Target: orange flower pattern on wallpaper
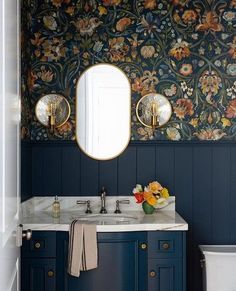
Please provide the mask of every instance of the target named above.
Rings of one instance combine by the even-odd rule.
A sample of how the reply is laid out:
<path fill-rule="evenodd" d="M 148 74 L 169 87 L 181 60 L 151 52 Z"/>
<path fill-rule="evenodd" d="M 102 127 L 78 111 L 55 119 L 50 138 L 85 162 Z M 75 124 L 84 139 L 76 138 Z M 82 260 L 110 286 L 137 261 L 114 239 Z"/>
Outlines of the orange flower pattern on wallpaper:
<path fill-rule="evenodd" d="M 22 138 L 30 138 L 34 140 L 43 140 L 58 139 L 73 140 L 75 128 L 75 82 L 86 68 L 97 63 L 111 63 L 120 67 L 129 78 L 132 90 L 132 140 L 221 140 L 236 140 L 236 0 L 204 0 L 200 1 L 178 0 L 80 0 L 23 0 L 22 21 Z M 150 92 L 161 93 L 169 99 L 173 108 L 173 114 L 168 124 L 153 134 L 149 129 L 142 126 L 138 121 L 135 114 L 135 107 L 139 99 Z M 38 123 L 34 114 L 35 104 L 41 96 L 51 92 L 56 92 L 64 95 L 68 100 L 72 109 L 71 117 L 63 127 L 56 129 L 54 136 Z"/>

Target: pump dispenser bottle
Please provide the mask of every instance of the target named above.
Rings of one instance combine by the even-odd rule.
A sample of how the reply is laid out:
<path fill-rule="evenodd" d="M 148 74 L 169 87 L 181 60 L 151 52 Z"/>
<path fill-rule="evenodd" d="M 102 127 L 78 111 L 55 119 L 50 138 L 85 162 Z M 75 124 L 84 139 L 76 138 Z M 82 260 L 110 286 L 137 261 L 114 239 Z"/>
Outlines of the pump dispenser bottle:
<path fill-rule="evenodd" d="M 52 215 L 55 219 L 56 218 L 60 217 L 60 203 L 58 199 L 58 196 L 55 196 L 54 203 L 53 201 L 52 208 Z"/>

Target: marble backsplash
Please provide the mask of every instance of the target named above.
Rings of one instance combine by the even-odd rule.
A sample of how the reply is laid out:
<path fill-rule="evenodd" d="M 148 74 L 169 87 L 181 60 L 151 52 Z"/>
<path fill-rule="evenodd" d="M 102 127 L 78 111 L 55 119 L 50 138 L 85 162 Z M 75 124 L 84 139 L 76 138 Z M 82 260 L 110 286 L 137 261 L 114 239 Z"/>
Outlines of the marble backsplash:
<path fill-rule="evenodd" d="M 79 200 L 82 201 L 91 200 L 91 208 L 94 213 L 99 213 L 101 206 L 101 199 L 98 195 L 97 197 L 91 196 L 79 196 L 77 197 L 59 197 L 60 206 L 62 212 L 67 211 L 65 212 L 72 211 L 81 211 L 86 210 L 86 205 L 79 205 L 75 203 Z M 54 200 L 54 197 L 43 197 L 37 196 L 30 199 L 21 204 L 22 217 L 27 216 L 36 212 L 50 212 L 52 209 L 52 204 Z M 116 200 L 128 199 L 131 202 L 128 204 L 121 204 L 120 208 L 122 212 L 129 211 L 137 211 L 142 210 L 141 204 L 137 204 L 133 196 L 106 196 L 106 206 L 108 213 L 114 213 L 116 205 Z M 168 200 L 169 205 L 159 210 L 168 210 L 175 211 L 175 197 L 171 196 Z"/>

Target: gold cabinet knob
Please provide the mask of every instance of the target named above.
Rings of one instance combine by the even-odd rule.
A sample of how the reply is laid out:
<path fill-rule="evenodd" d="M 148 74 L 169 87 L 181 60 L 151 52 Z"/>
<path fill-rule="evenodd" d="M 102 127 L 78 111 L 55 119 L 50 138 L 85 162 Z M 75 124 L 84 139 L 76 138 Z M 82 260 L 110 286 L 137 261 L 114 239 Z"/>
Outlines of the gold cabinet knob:
<path fill-rule="evenodd" d="M 40 249 L 41 245 L 40 242 L 36 242 L 34 245 L 34 246 L 36 249 Z"/>
<path fill-rule="evenodd" d="M 162 249 L 168 250 L 170 247 L 169 243 L 163 243 L 162 247 L 164 248 Z"/>
<path fill-rule="evenodd" d="M 142 250 L 146 250 L 147 248 L 147 244 L 146 243 L 142 243 L 141 242 L 140 247 Z"/>
<path fill-rule="evenodd" d="M 149 276 L 153 278 L 156 276 L 156 272 L 153 270 L 152 270 L 149 272 Z"/>
<path fill-rule="evenodd" d="M 50 277 L 53 277 L 54 275 L 54 271 L 53 270 L 49 270 L 47 274 L 49 278 Z"/>

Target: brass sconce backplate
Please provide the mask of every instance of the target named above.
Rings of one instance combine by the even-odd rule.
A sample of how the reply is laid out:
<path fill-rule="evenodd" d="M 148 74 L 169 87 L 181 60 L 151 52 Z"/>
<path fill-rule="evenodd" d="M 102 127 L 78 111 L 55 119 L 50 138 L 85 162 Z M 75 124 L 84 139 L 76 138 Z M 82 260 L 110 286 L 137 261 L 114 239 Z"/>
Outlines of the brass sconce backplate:
<path fill-rule="evenodd" d="M 138 101 L 136 108 L 136 113 L 137 117 L 141 124 L 145 126 L 153 129 L 158 128 L 163 126 L 170 120 L 172 113 L 172 108 L 170 103 L 168 99 L 164 96 L 160 94 L 154 93 L 150 93 L 140 98 L 142 99 Z"/>
<path fill-rule="evenodd" d="M 38 121 L 43 125 L 47 127 L 53 126 L 54 127 L 59 127 L 63 125 L 68 119 L 70 115 L 71 109 L 70 111 L 70 106 L 67 100 L 64 96 L 57 94 L 47 94 L 40 98 L 36 105 L 35 111 Z"/>

